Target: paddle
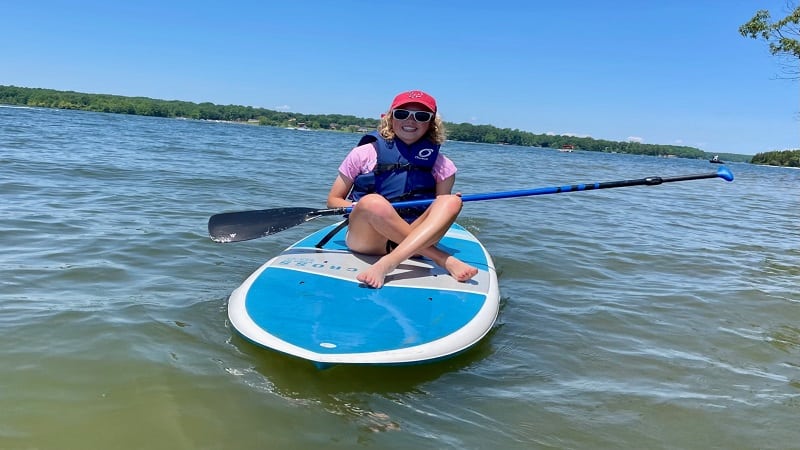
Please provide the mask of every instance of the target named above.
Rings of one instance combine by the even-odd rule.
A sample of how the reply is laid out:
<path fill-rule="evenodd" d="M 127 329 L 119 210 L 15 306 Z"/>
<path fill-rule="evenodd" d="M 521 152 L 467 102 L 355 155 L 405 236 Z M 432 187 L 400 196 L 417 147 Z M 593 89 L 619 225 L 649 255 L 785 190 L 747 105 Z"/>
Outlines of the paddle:
<path fill-rule="evenodd" d="M 235 242 L 253 239 L 273 234 L 323 216 L 342 215 L 350 213 L 353 207 L 342 207 L 327 209 L 293 207 L 224 213 L 214 215 L 209 219 L 208 228 L 211 239 L 217 242 Z M 658 185 L 664 183 L 684 181 L 719 177 L 727 181 L 733 181 L 734 177 L 731 171 L 722 165 L 716 172 L 672 177 L 650 177 L 639 179 L 548 187 L 478 194 L 462 195 L 462 202 L 510 198 L 590 190 L 646 185 Z M 432 199 L 393 203 L 396 208 L 425 206 L 431 203 Z"/>

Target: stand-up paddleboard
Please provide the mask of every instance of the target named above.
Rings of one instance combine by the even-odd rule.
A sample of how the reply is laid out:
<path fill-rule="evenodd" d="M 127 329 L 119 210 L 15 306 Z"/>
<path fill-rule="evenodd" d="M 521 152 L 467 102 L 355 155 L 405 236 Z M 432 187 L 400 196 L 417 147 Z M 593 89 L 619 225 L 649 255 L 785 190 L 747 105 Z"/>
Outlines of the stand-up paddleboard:
<path fill-rule="evenodd" d="M 319 368 L 337 364 L 359 364 L 388 365 L 421 363 L 449 357 L 470 348 L 490 331 L 499 312 L 499 289 L 494 265 L 487 251 L 471 233 L 457 224 L 453 225 L 439 243 L 440 248 L 479 269 L 478 275 L 466 282 L 457 282 L 446 271 L 425 258 L 408 259 L 387 276 L 385 285 L 380 289 L 372 289 L 356 280 L 355 276 L 378 258 L 349 252 L 345 244 L 345 228 L 339 231 L 321 249 L 314 247 L 337 226 L 334 224 L 306 237 L 263 265 L 232 293 L 228 307 L 231 324 L 245 338 L 261 346 L 314 362 Z"/>

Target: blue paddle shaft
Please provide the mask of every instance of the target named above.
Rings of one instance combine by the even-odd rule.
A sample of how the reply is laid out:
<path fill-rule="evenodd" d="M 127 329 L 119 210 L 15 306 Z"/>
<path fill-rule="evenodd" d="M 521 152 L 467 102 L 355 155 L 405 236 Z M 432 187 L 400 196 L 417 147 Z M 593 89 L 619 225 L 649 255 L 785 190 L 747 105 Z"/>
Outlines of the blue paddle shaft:
<path fill-rule="evenodd" d="M 592 190 L 644 185 L 658 185 L 663 183 L 713 178 L 721 178 L 728 182 L 733 181 L 734 177 L 731 171 L 722 165 L 716 172 L 672 177 L 649 177 L 640 179 L 567 185 L 487 193 L 462 195 L 462 201 L 466 202 L 510 198 Z M 394 208 L 416 207 L 429 205 L 433 199 L 398 202 L 393 204 Z M 353 207 L 347 207 L 345 212 L 349 213 Z"/>

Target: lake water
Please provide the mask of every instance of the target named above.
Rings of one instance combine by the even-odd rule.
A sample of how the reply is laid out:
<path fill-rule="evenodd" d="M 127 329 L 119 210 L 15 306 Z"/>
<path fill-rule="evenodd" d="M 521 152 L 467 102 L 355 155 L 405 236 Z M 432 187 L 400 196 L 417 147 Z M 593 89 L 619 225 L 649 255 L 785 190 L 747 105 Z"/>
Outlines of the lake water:
<path fill-rule="evenodd" d="M 259 265 L 300 238 L 337 218 L 323 218 L 259 240 L 217 245 L 207 237 L 207 217 L 218 212 L 291 206 L 322 207 L 340 161 L 359 138 L 354 134 L 289 130 L 243 125 L 67 111 L 0 107 L 0 398 L 0 448 L 168 449 L 343 448 L 397 449 L 660 448 L 798 448 L 800 434 L 800 170 L 733 164 L 734 183 L 717 179 L 466 203 L 459 222 L 479 237 L 496 260 L 502 297 L 501 313 L 494 331 L 469 353 L 439 363 L 408 367 L 337 367 L 320 372 L 311 364 L 255 347 L 236 335 L 227 321 L 227 296 Z M 443 149 L 459 166 L 456 189 L 468 194 L 578 183 L 713 172 L 718 168 L 705 161 L 448 142 Z"/>

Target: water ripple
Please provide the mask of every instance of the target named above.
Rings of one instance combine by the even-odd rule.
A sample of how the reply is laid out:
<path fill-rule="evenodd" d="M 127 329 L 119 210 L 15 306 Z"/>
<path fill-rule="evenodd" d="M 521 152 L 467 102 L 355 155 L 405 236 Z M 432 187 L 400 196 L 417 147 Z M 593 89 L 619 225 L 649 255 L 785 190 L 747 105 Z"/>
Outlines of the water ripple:
<path fill-rule="evenodd" d="M 9 447 L 89 447 L 84 436 L 92 434 L 95 448 L 152 446 L 256 448 L 269 441 L 279 447 L 381 448 L 792 448 L 800 439 L 795 423 L 800 406 L 800 290 L 800 229 L 798 223 L 800 171 L 734 163 L 735 183 L 712 180 L 466 203 L 459 222 L 477 235 L 495 258 L 503 301 L 497 327 L 476 349 L 438 364 L 397 368 L 335 368 L 321 373 L 306 363 L 259 349 L 232 333 L 226 318 L 226 297 L 265 260 L 328 221 L 303 225 L 264 239 L 229 245 L 214 244 L 205 236 L 208 216 L 223 211 L 291 206 L 322 206 L 337 166 L 356 139 L 347 133 L 315 133 L 233 124 L 50 110 L 0 108 L 0 231 L 5 239 L 0 254 L 0 326 L 4 331 L 0 442 Z M 449 142 L 443 149 L 459 166 L 457 189 L 464 194 L 713 171 L 708 162 Z"/>

